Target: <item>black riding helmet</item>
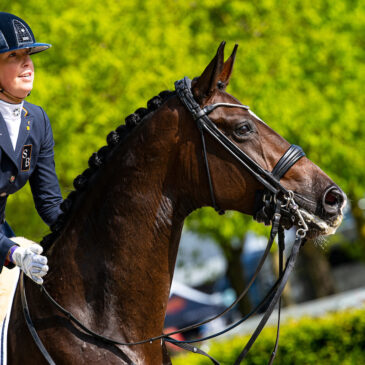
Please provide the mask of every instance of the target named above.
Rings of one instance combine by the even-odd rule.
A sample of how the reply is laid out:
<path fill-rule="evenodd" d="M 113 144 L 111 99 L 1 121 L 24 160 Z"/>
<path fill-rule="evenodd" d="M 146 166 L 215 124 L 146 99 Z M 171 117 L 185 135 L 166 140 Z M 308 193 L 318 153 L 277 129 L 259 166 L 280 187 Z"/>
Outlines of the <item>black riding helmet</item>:
<path fill-rule="evenodd" d="M 33 33 L 31 29 L 27 23 L 18 17 L 9 13 L 4 12 L 0 12 L 0 53 L 2 53 L 22 49 L 31 49 L 30 54 L 38 53 L 43 51 L 51 47 L 51 44 L 41 43 L 37 43 L 34 37 Z"/>

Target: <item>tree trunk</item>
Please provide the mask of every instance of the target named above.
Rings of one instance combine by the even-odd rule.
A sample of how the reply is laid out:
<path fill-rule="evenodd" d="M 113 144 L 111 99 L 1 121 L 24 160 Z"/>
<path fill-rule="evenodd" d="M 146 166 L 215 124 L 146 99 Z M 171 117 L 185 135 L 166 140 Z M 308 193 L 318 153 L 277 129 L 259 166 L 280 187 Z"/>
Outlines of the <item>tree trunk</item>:
<path fill-rule="evenodd" d="M 336 292 L 335 286 L 329 263 L 321 248 L 317 247 L 312 242 L 308 242 L 301 248 L 300 257 L 300 261 L 299 263 L 302 267 L 300 271 L 302 272 L 302 278 L 309 284 L 308 287 L 310 290 L 310 295 L 313 299 L 322 297 L 333 294 Z"/>
<path fill-rule="evenodd" d="M 238 297 L 244 289 L 246 284 L 244 278 L 244 268 L 241 261 L 241 257 L 243 250 L 243 245 L 234 248 L 230 245 L 225 245 L 225 255 L 228 262 L 227 272 L 227 276 Z M 244 315 L 250 311 L 252 307 L 251 303 L 247 295 L 239 302 L 238 307 L 241 314 Z"/>
<path fill-rule="evenodd" d="M 357 201 L 354 201 L 352 205 L 351 206 L 351 212 L 355 220 L 356 224 L 357 238 L 358 240 L 361 245 L 363 255 L 365 258 L 365 217 L 364 210 L 360 209 L 360 208 Z"/>

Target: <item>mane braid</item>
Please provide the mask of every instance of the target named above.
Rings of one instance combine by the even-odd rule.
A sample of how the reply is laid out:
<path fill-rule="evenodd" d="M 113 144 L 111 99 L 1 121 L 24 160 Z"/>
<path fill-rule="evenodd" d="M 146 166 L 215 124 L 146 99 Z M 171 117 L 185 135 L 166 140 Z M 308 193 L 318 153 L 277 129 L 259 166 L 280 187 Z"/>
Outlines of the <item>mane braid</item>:
<path fill-rule="evenodd" d="M 102 166 L 107 162 L 109 157 L 114 149 L 125 141 L 130 133 L 146 116 L 155 111 L 169 98 L 176 93 L 173 91 L 166 90 L 161 92 L 156 96 L 150 99 L 147 103 L 147 108 L 140 108 L 125 118 L 125 123 L 116 128 L 116 130 L 109 133 L 106 138 L 107 146 L 102 147 L 89 158 L 88 163 L 89 167 L 81 174 L 74 179 L 73 184 L 75 190 L 71 191 L 65 200 L 60 205 L 62 212 L 51 226 L 51 233 L 43 237 L 40 243 L 46 252 L 49 249 L 62 232 L 67 223 L 75 205 L 81 194 L 88 187 L 90 179 L 95 176 Z"/>

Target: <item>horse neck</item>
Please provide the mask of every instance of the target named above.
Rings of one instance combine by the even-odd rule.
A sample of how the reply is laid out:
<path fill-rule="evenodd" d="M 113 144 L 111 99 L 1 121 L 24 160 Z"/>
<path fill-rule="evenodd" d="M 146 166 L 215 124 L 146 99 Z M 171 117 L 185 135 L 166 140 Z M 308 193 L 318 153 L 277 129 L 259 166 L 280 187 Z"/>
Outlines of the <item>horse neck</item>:
<path fill-rule="evenodd" d="M 174 270 L 177 250 L 184 218 L 189 213 L 178 205 L 179 199 L 172 185 L 171 162 L 172 145 L 168 140 L 174 129 L 158 134 L 152 133 L 153 122 L 141 126 L 130 136 L 126 145 L 119 148 L 96 179 L 93 185 L 85 195 L 72 220 L 54 247 L 49 260 L 52 270 L 49 276 L 49 284 L 56 290 L 57 285 L 63 284 L 63 295 L 62 302 L 76 309 L 82 317 L 86 308 L 95 314 L 95 326 L 99 327 L 101 322 L 110 330 L 110 325 L 139 328 L 137 335 L 134 330 L 131 340 L 155 335 L 158 328 L 162 329 L 167 301 Z M 140 333 L 140 324 L 146 322 L 145 318 L 149 318 L 149 325 L 143 328 L 146 333 Z M 101 321 L 102 317 L 106 312 L 108 317 Z M 78 298 L 74 293 L 82 293 Z"/>

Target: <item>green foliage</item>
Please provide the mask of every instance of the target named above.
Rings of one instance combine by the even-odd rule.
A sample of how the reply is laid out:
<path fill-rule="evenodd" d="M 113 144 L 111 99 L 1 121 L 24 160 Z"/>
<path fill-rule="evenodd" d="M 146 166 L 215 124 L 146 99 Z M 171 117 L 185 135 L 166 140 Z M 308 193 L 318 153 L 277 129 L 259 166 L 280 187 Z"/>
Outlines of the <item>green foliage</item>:
<path fill-rule="evenodd" d="M 202 208 L 192 213 L 187 219 L 186 224 L 186 228 L 204 237 L 211 237 L 214 241 L 220 245 L 225 256 L 229 259 L 233 252 L 231 248 L 242 246 L 242 240 L 247 231 L 251 230 L 264 235 L 268 235 L 269 228 L 252 220 L 250 216 L 243 215 L 237 212 L 229 211 L 221 216 L 211 208 Z"/>
<path fill-rule="evenodd" d="M 33 57 L 36 69 L 35 88 L 29 101 L 43 106 L 50 117 L 56 142 L 56 166 L 64 196 L 71 190 L 73 178 L 85 169 L 90 155 L 105 143 L 105 136 L 123 122 L 125 117 L 163 89 L 173 88 L 173 82 L 185 75 L 192 77 L 199 75 L 213 56 L 219 43 L 226 39 L 228 52 L 237 42 L 240 46 L 229 91 L 252 109 L 282 135 L 293 143 L 301 144 L 310 158 L 332 176 L 355 201 L 364 194 L 365 125 L 361 120 L 364 103 L 362 88 L 364 77 L 364 1 L 297 0 L 282 2 L 271 0 L 252 2 L 237 0 L 167 1 L 78 0 L 51 1 L 41 0 L 2 0 L 2 10 L 12 12 L 23 18 L 31 25 L 37 40 L 52 43 L 54 48 Z M 26 189 L 9 198 L 7 216 L 17 233 L 37 240 L 47 229 L 36 215 L 29 191 Z M 233 221 L 224 220 L 217 224 L 223 231 L 213 233 L 213 237 L 234 235 L 239 238 L 248 226 L 246 218 L 234 216 Z M 195 225 L 191 217 L 191 228 Z M 198 212 L 196 218 L 204 215 Z"/>
<path fill-rule="evenodd" d="M 309 365 L 325 364 L 338 365 L 352 365 L 365 363 L 365 309 L 329 314 L 321 318 L 306 318 L 298 320 L 291 320 L 281 326 L 281 332 L 276 363 L 286 365 L 304 364 Z M 204 348 L 208 353 L 219 361 L 223 365 L 233 364 L 248 340 L 250 336 L 237 336 L 221 342 L 212 342 L 208 345 L 209 349 Z M 276 335 L 276 329 L 268 326 L 261 334 L 249 353 L 245 364 L 260 365 L 267 363 L 273 349 Z M 186 365 L 211 364 L 210 360 L 195 354 L 184 355 L 173 358 L 173 365 Z"/>

